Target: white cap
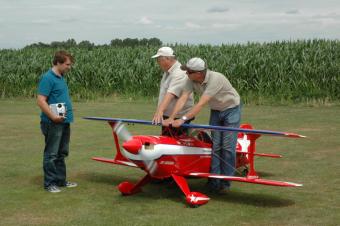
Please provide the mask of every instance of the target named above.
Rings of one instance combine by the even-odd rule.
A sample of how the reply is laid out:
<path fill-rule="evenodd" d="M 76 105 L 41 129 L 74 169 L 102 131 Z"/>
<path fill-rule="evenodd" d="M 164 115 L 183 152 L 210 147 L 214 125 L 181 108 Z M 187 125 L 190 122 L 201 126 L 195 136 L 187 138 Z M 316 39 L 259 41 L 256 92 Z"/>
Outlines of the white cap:
<path fill-rule="evenodd" d="M 183 70 L 198 71 L 202 71 L 206 69 L 207 67 L 207 66 L 204 60 L 200 58 L 196 57 L 192 58 L 185 64 L 187 65 L 184 65 L 180 68 Z"/>
<path fill-rule="evenodd" d="M 160 47 L 162 48 L 158 49 L 157 53 L 150 58 L 156 58 L 162 56 L 173 57 L 175 56 L 174 53 L 173 49 L 169 47 Z"/>

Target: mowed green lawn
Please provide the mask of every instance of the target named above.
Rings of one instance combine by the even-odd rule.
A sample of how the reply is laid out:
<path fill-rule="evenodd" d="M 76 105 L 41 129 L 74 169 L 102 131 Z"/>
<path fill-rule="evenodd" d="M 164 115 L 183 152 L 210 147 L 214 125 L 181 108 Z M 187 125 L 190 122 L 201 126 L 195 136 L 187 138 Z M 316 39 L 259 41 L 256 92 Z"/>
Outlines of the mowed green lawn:
<path fill-rule="evenodd" d="M 205 187 L 205 179 L 189 179 L 191 190 L 208 194 L 211 199 L 208 204 L 197 208 L 188 207 L 180 190 L 173 184 L 148 184 L 143 188 L 143 192 L 127 197 L 122 196 L 117 189 L 117 185 L 123 181 L 137 182 L 145 173 L 138 169 L 101 163 L 90 160 L 92 156 L 114 157 L 114 152 L 111 131 L 107 123 L 83 120 L 82 116 L 97 116 L 151 119 L 155 108 L 155 103 L 151 101 L 124 101 L 120 100 L 74 103 L 76 120 L 72 127 L 70 155 L 67 161 L 69 180 L 79 182 L 79 187 L 70 189 L 63 189 L 62 193 L 52 194 L 42 189 L 42 163 L 43 141 L 39 126 L 39 110 L 34 100 L 0 100 L 0 225 L 157 225 L 191 225 L 195 226 L 220 225 L 339 225 L 340 217 L 340 107 L 264 106 L 243 106 L 243 122 L 252 123 L 255 128 L 294 132 L 308 136 L 308 139 L 292 139 L 266 136 L 259 139 L 257 147 L 258 152 L 282 154 L 283 159 L 256 158 L 256 167 L 262 178 L 303 183 L 303 188 L 284 188 L 233 182 L 232 193 L 225 195 L 210 194 Z M 159 134 L 159 127 L 132 125 L 128 127 L 134 134 Z M 209 113 L 206 109 L 196 118 L 195 123 L 207 123 Z"/>

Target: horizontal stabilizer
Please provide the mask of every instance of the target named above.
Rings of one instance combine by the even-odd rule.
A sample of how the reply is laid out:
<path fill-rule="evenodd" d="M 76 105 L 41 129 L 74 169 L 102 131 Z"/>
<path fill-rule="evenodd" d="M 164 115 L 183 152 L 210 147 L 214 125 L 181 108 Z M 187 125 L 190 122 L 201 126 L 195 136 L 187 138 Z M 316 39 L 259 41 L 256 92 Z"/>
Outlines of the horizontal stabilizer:
<path fill-rule="evenodd" d="M 293 187 L 299 187 L 304 185 L 290 182 L 279 181 L 262 179 L 260 178 L 241 177 L 231 176 L 227 176 L 215 174 L 203 173 L 189 173 L 188 175 L 190 176 L 206 178 L 210 178 L 221 179 L 225 180 L 242 182 L 260 184 L 274 186 Z"/>
<path fill-rule="evenodd" d="M 254 153 L 255 156 L 267 157 L 276 158 L 282 158 L 282 155 L 273 154 L 259 153 Z"/>
<path fill-rule="evenodd" d="M 119 160 L 110 159 L 99 157 L 93 157 L 92 159 L 96 161 L 108 163 L 121 165 L 133 167 L 138 167 L 137 165 L 132 162 Z"/>

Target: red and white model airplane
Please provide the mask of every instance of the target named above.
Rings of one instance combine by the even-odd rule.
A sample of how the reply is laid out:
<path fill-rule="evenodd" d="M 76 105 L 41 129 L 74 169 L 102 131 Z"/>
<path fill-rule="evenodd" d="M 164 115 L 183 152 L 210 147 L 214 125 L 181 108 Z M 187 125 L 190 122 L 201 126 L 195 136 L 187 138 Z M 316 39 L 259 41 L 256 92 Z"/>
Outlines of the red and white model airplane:
<path fill-rule="evenodd" d="M 185 177 L 215 178 L 226 180 L 276 186 L 295 187 L 302 186 L 302 184 L 264 179 L 261 179 L 257 174 L 254 167 L 254 156 L 260 156 L 276 158 L 280 158 L 280 155 L 272 154 L 255 153 L 255 140 L 264 135 L 280 136 L 294 138 L 301 138 L 305 136 L 292 133 L 280 132 L 264 130 L 255 130 L 248 124 L 244 124 L 239 128 L 233 128 L 218 126 L 212 126 L 193 124 L 184 124 L 181 126 L 193 129 L 191 135 L 173 136 L 157 136 L 147 135 L 131 136 L 124 123 L 133 123 L 149 125 L 153 125 L 151 121 L 131 119 L 92 117 L 86 117 L 83 119 L 107 121 L 112 128 L 114 140 L 117 152 L 114 159 L 110 159 L 98 157 L 91 158 L 97 161 L 108 163 L 140 168 L 147 173 L 138 183 L 123 182 L 118 185 L 119 191 L 124 195 L 131 195 L 140 191 L 142 186 L 155 179 L 161 179 L 172 178 L 184 194 L 186 198 L 186 202 L 191 206 L 197 206 L 205 204 L 209 201 L 209 197 L 199 192 L 191 191 Z M 211 157 L 211 150 L 212 144 L 205 130 L 209 130 L 230 131 L 238 133 L 237 153 L 236 168 L 243 168 L 244 177 L 238 176 L 229 176 L 213 174 L 209 173 Z M 123 142 L 121 147 L 119 143 L 120 138 Z"/>

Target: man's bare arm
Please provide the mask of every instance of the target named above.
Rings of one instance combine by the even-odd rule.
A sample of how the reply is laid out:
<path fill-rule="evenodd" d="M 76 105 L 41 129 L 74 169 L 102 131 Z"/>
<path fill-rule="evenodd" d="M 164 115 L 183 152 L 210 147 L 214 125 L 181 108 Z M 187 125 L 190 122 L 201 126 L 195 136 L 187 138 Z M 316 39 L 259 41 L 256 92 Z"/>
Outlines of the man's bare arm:
<path fill-rule="evenodd" d="M 152 119 L 153 124 L 157 124 L 161 123 L 163 119 L 163 115 L 165 110 L 169 104 L 176 96 L 174 94 L 167 92 L 165 96 L 164 97 L 163 101 L 161 103 L 158 107 L 153 117 L 153 121 Z"/>
<path fill-rule="evenodd" d="M 186 114 L 184 115 L 189 119 L 190 119 L 196 116 L 201 110 L 209 101 L 211 98 L 211 97 L 206 95 L 202 95 L 198 103 Z M 175 127 L 180 127 L 185 121 L 183 119 L 179 119 L 174 121 L 173 120 L 172 126 Z"/>
<path fill-rule="evenodd" d="M 169 119 L 165 120 L 163 123 L 164 126 L 169 126 L 169 124 L 172 124 L 177 114 L 183 107 L 187 101 L 191 94 L 191 92 L 187 91 L 183 91 L 181 96 L 180 97 L 177 101 L 172 113 L 171 114 L 169 117 Z"/>

